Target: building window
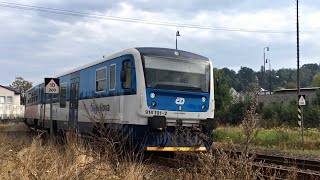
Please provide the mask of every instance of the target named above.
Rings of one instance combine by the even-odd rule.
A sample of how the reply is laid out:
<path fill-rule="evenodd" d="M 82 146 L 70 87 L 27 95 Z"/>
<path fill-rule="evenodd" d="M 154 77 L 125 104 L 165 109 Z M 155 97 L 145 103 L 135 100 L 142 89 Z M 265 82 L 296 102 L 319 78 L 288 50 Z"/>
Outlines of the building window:
<path fill-rule="evenodd" d="M 0 96 L 0 103 L 5 103 L 5 96 Z"/>
<path fill-rule="evenodd" d="M 97 69 L 96 72 L 96 92 L 105 91 L 106 89 L 106 67 L 102 67 L 104 68 Z"/>
<path fill-rule="evenodd" d="M 60 87 L 60 108 L 66 108 L 67 92 L 67 83 L 62 83 Z"/>
<path fill-rule="evenodd" d="M 12 96 L 7 96 L 7 103 L 12 103 Z"/>
<path fill-rule="evenodd" d="M 124 62 L 123 60 L 122 69 L 125 73 L 125 81 L 122 82 L 122 88 L 125 89 L 130 89 L 131 87 L 132 76 L 132 72 L 131 61 L 129 60 L 125 60 Z"/>
<path fill-rule="evenodd" d="M 110 67 L 110 74 L 109 89 L 111 90 L 115 90 L 116 82 L 116 64 L 112 64 Z"/>

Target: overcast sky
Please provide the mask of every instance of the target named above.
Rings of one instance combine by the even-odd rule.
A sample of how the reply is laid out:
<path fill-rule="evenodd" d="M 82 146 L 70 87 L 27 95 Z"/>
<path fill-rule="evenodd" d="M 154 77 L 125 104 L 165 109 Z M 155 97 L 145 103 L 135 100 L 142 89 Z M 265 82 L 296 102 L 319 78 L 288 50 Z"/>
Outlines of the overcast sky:
<path fill-rule="evenodd" d="M 203 55 L 211 59 L 216 67 L 220 68 L 225 67 L 231 68 L 238 71 L 242 65 L 258 71 L 263 63 L 263 48 L 269 46 L 271 50 L 265 54 L 270 61 L 273 69 L 285 68 L 296 68 L 296 13 L 295 0 L 187 0 L 183 1 L 161 0 L 98 0 L 94 1 L 82 0 L 11 0 L 10 3 L 17 3 L 32 6 L 36 6 L 110 16 L 137 19 L 174 24 L 190 24 L 205 27 L 210 27 L 214 29 L 199 29 L 174 26 L 161 26 L 146 24 L 115 21 L 82 16 L 71 16 L 4 7 L 4 3 L 0 1 L 0 20 L 1 24 L 0 33 L 0 85 L 10 85 L 16 76 L 21 76 L 34 83 L 42 82 L 44 77 L 51 77 L 62 72 L 111 54 L 133 47 L 160 47 L 175 48 L 175 34 L 178 29 L 181 35 L 178 39 L 178 49 L 189 51 Z M 300 2 L 301 38 L 301 64 L 310 63 L 319 63 L 320 57 L 320 1 L 312 0 L 304 0 Z M 262 33 L 216 30 L 219 26 L 225 29 L 264 30 L 281 33 Z"/>

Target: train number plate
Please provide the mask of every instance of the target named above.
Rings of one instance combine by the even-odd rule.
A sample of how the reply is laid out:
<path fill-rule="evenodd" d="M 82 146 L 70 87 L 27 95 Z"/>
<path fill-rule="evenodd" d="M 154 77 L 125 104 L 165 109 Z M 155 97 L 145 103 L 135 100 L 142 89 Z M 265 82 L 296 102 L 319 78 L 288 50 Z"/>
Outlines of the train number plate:
<path fill-rule="evenodd" d="M 147 110 L 146 109 L 145 114 L 151 115 L 166 116 L 167 114 L 167 112 L 166 111 L 152 110 Z"/>

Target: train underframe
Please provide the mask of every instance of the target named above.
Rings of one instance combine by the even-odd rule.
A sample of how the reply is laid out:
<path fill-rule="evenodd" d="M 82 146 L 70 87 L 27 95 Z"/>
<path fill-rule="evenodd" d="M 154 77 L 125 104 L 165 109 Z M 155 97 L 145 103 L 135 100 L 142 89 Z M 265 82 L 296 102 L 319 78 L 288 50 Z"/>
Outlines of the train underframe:
<path fill-rule="evenodd" d="M 154 116 L 148 118 L 148 125 L 143 125 L 115 124 L 105 123 L 105 124 L 89 122 L 78 122 L 78 126 L 77 129 L 66 128 L 66 122 L 53 120 L 53 130 L 55 135 L 57 132 L 74 131 L 79 132 L 87 135 L 90 134 L 94 135 L 101 134 L 112 136 L 116 135 L 122 138 L 125 138 L 127 142 L 129 142 L 130 146 L 136 148 L 146 151 L 207 151 L 211 146 L 213 142 L 212 132 L 215 127 L 214 119 L 201 120 L 197 126 L 182 126 L 182 120 L 177 120 L 175 126 L 167 126 L 166 119 L 164 116 Z M 49 121 L 45 121 L 36 119 L 26 119 L 25 122 L 29 127 L 33 127 L 35 129 L 50 131 Z M 117 133 L 109 134 L 105 131 L 111 132 L 110 130 Z"/>

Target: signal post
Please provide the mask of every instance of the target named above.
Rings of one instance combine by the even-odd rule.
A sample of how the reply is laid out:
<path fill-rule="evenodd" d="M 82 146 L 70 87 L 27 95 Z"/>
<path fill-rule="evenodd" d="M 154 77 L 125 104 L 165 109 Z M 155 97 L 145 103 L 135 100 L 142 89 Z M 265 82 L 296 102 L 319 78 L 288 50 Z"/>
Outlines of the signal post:
<path fill-rule="evenodd" d="M 52 107 L 53 99 L 53 95 L 56 95 L 60 93 L 59 80 L 58 78 L 45 78 L 45 94 L 49 94 L 50 96 L 50 127 L 50 135 L 52 138 L 53 134 L 53 124 L 52 111 L 53 113 Z"/>
<path fill-rule="evenodd" d="M 303 108 L 306 104 L 305 95 L 298 95 L 298 123 L 301 127 L 302 137 L 302 149 L 304 152 L 304 129 L 303 114 Z"/>

